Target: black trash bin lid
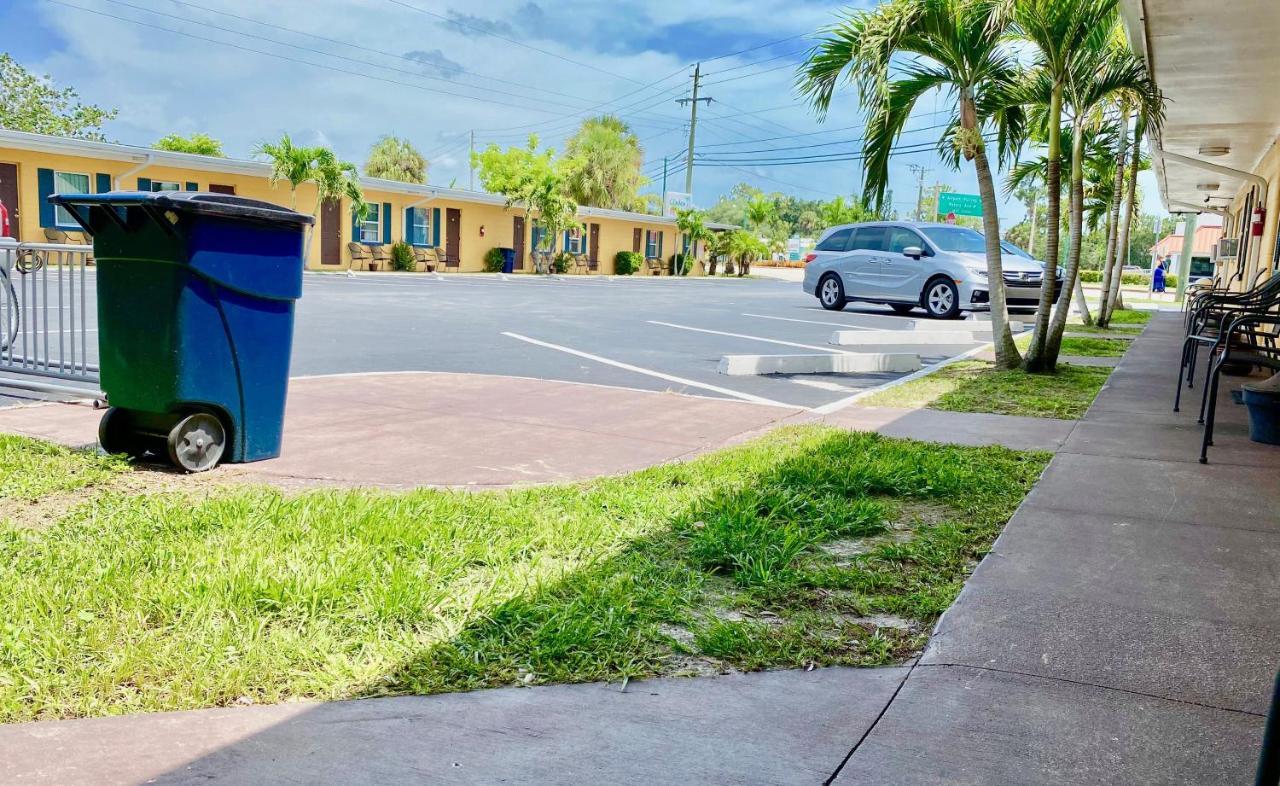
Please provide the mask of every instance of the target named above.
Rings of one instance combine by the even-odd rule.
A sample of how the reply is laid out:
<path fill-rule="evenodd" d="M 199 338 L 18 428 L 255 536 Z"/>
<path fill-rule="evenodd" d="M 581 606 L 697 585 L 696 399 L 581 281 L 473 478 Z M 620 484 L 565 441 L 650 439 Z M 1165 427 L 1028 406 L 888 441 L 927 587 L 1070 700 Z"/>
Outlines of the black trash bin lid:
<path fill-rule="evenodd" d="M 157 192 L 121 191 L 96 194 L 56 194 L 49 197 L 51 203 L 66 205 L 95 206 L 109 206 L 150 205 L 160 209 L 202 215 L 265 221 L 273 223 L 290 223 L 302 226 L 313 225 L 315 218 L 265 201 L 232 195 L 205 192 L 177 191 Z"/>

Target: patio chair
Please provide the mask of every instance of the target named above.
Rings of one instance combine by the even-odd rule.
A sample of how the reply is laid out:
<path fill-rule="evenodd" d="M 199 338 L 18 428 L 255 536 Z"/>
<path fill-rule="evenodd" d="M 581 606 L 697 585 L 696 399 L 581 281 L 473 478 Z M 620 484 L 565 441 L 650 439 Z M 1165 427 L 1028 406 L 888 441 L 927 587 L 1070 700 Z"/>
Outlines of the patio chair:
<path fill-rule="evenodd" d="M 369 270 L 374 271 L 388 269 L 391 267 L 391 258 L 388 245 L 376 245 L 371 247 L 372 255 L 372 260 L 369 265 Z"/>
<path fill-rule="evenodd" d="M 362 243 L 351 242 L 347 244 L 348 250 L 351 260 L 350 269 L 369 269 L 368 265 L 374 260 L 369 246 Z"/>
<path fill-rule="evenodd" d="M 646 257 L 645 262 L 646 268 L 650 273 L 652 275 L 658 276 L 662 275 L 664 265 L 663 260 L 659 257 Z"/>
<path fill-rule="evenodd" d="M 584 253 L 572 254 L 572 259 L 573 273 L 578 274 L 585 275 L 589 274 L 590 262 L 588 255 Z"/>
<path fill-rule="evenodd" d="M 552 272 L 552 257 L 550 252 L 545 250 L 535 250 L 530 252 L 531 259 L 535 273 L 540 274 L 548 274 Z"/>
<path fill-rule="evenodd" d="M 437 266 L 437 260 L 433 250 L 428 248 L 415 246 L 413 249 L 416 270 L 430 272 L 434 272 Z"/>
<path fill-rule="evenodd" d="M 1178 389 L 1173 411 L 1179 411 L 1184 369 L 1186 373 L 1186 387 L 1194 387 L 1194 374 L 1199 348 L 1216 344 L 1224 324 L 1232 315 L 1257 312 L 1261 308 L 1265 309 L 1274 297 L 1280 296 L 1280 275 L 1276 275 L 1259 284 L 1253 289 L 1241 292 L 1217 291 L 1201 295 L 1188 313 L 1186 319 L 1184 343 L 1178 377 Z"/>
<path fill-rule="evenodd" d="M 438 269 L 457 271 L 460 269 L 460 259 L 458 254 L 450 251 L 446 246 L 441 246 L 436 248 L 436 252 L 442 267 Z"/>
<path fill-rule="evenodd" d="M 1243 364 L 1280 374 L 1280 350 L 1277 346 L 1277 340 L 1280 336 L 1280 295 L 1267 308 L 1251 313 L 1244 313 L 1234 317 L 1221 333 L 1218 341 L 1210 352 L 1211 362 L 1216 354 L 1216 359 L 1207 375 L 1202 398 L 1200 422 L 1204 424 L 1199 462 L 1207 464 L 1207 450 L 1213 443 L 1213 437 L 1219 380 L 1225 366 L 1230 363 Z"/>

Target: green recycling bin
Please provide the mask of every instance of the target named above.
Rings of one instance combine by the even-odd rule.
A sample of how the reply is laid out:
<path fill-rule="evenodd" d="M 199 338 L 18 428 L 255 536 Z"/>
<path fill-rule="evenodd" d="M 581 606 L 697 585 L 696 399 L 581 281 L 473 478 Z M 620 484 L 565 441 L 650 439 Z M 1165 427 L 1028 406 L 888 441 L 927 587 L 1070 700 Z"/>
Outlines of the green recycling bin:
<path fill-rule="evenodd" d="M 280 455 L 296 300 L 301 296 L 305 233 L 314 218 L 258 200 L 200 192 L 114 192 L 105 194 L 53 195 L 49 200 L 65 207 L 93 238 L 96 265 L 101 384 L 110 406 L 99 426 L 100 443 L 107 452 L 164 456 L 186 471 L 205 471 L 222 462 L 250 462 Z"/>

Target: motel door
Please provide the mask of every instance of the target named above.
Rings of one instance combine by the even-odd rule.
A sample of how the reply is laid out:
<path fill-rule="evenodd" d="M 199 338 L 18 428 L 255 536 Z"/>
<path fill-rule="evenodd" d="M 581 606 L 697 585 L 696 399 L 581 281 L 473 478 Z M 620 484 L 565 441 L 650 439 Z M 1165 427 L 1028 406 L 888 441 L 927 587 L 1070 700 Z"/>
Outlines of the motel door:
<path fill-rule="evenodd" d="M 599 269 L 599 243 L 600 225 L 596 223 L 591 223 L 589 231 L 588 264 L 588 269 L 594 271 Z"/>
<path fill-rule="evenodd" d="M 16 164 L 8 163 L 0 163 L 0 200 L 5 206 L 9 214 L 11 233 L 14 238 L 20 240 L 20 223 L 18 193 L 18 172 Z"/>
<path fill-rule="evenodd" d="M 323 204 L 320 224 L 321 238 L 321 264 L 337 265 L 342 263 L 342 245 L 341 241 L 344 222 L 342 218 L 341 201 L 336 199 L 328 199 Z"/>
<path fill-rule="evenodd" d="M 460 266 L 460 209 L 446 208 L 446 254 L 449 266 Z"/>
<path fill-rule="evenodd" d="M 513 247 L 515 254 L 514 269 L 521 270 L 524 268 L 524 261 L 526 249 L 525 236 L 525 221 L 523 216 L 515 216 L 513 219 Z"/>

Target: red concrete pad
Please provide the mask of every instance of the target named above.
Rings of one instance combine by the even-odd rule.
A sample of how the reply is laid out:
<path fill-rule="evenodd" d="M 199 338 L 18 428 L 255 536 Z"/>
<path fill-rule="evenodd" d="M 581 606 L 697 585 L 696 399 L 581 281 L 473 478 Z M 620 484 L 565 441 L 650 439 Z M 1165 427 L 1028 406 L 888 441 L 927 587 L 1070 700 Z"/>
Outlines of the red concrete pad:
<path fill-rule="evenodd" d="M 801 410 L 664 393 L 503 376 L 410 372 L 301 378 L 291 380 L 282 457 L 269 461 L 221 467 L 219 473 L 286 485 L 330 484 L 348 486 L 497 486 L 564 481 L 625 472 L 693 455 L 767 428 L 794 415 Z M 50 405 L 0 411 L 0 431 L 38 437 L 70 445 L 94 444 L 100 412 L 82 405 Z"/>

